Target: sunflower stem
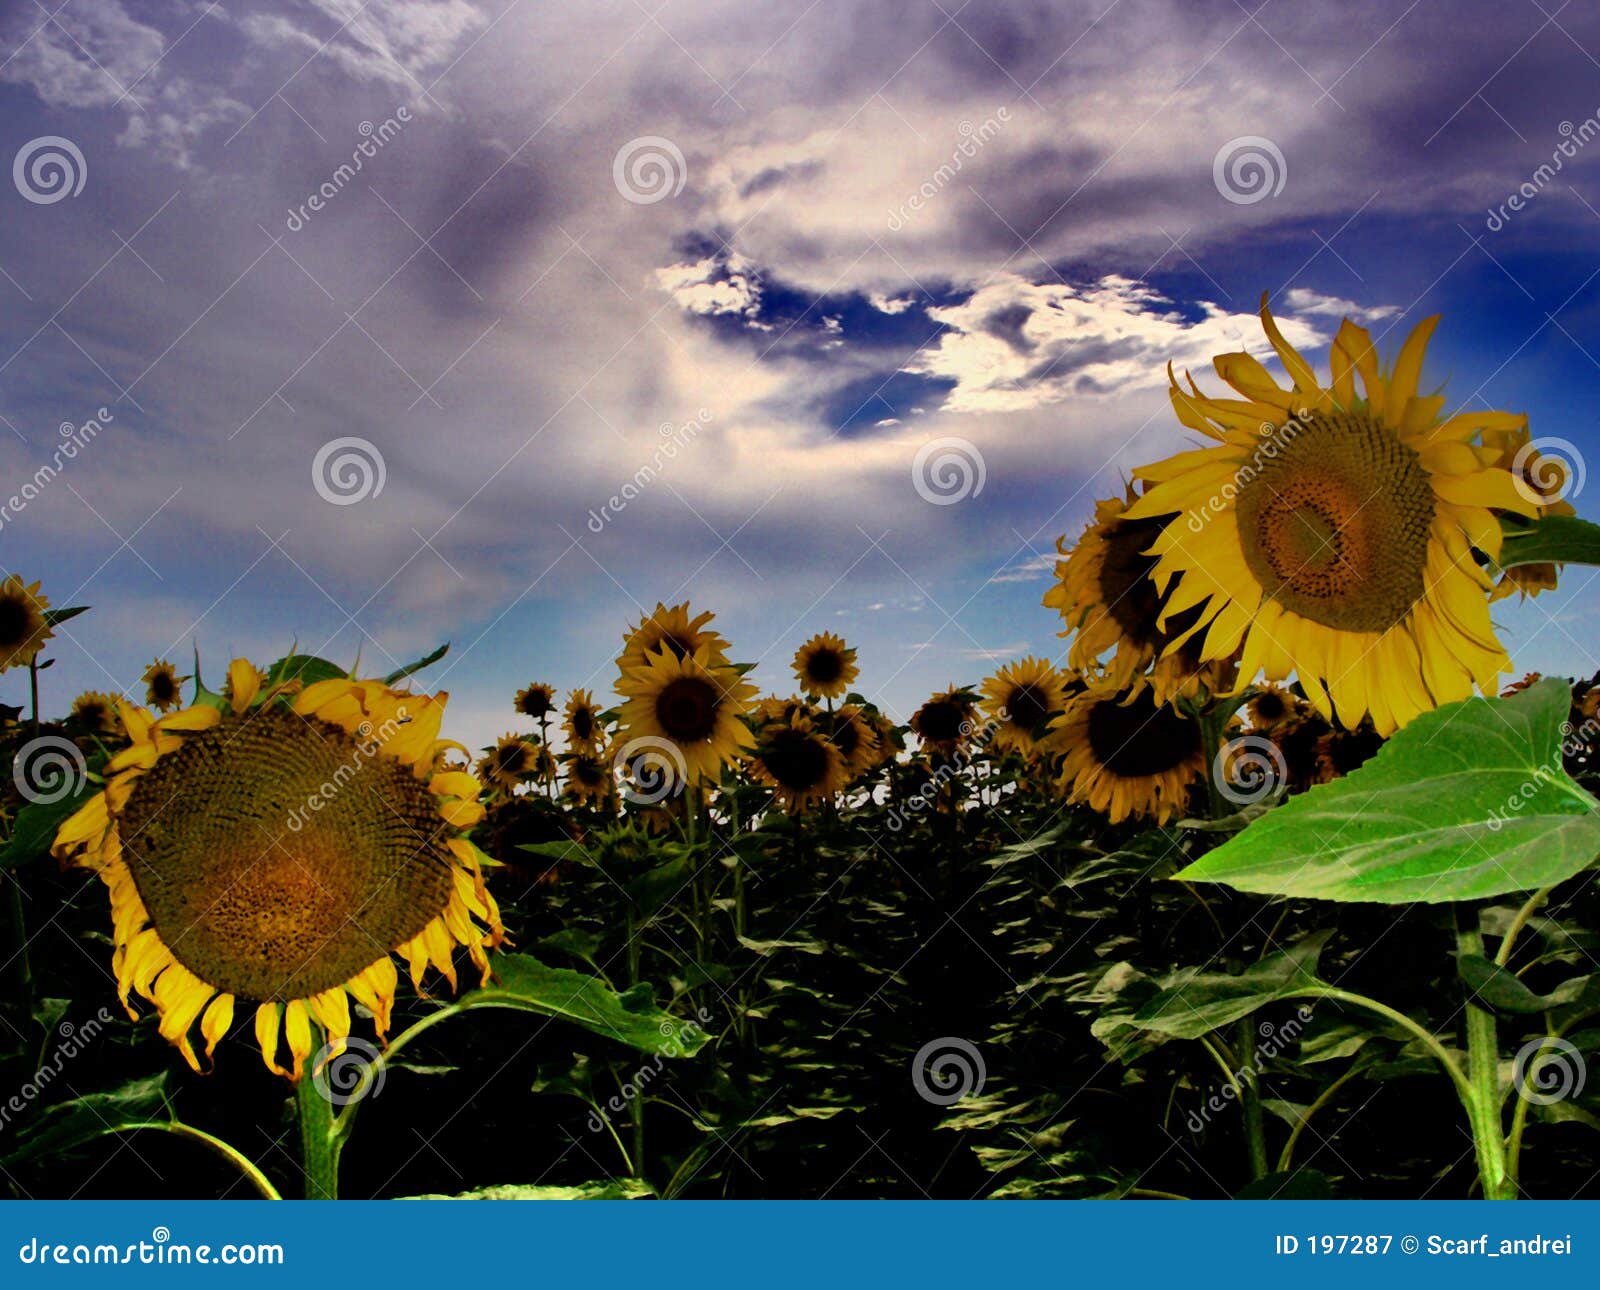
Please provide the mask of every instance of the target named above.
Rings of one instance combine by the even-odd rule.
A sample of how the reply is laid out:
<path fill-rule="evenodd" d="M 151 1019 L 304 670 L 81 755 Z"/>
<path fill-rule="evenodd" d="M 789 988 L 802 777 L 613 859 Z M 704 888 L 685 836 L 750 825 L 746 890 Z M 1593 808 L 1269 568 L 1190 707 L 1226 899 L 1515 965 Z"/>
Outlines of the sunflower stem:
<path fill-rule="evenodd" d="M 240 1151 L 222 1139 L 181 1121 L 148 1121 L 116 1125 L 112 1133 L 129 1133 L 143 1131 L 165 1132 L 200 1143 L 233 1167 L 245 1178 L 264 1200 L 282 1200 L 281 1195 L 262 1171 Z"/>
<path fill-rule="evenodd" d="M 1469 999 L 1465 1006 L 1465 1031 L 1467 1040 L 1469 1093 L 1463 1096 L 1473 1132 L 1483 1196 L 1487 1199 L 1515 1199 L 1517 1186 L 1508 1171 L 1498 1074 L 1499 1053 L 1496 1023 L 1492 1014 Z M 1457 909 L 1457 946 L 1459 956 L 1482 957 L 1483 941 L 1476 909 Z"/>
<path fill-rule="evenodd" d="M 313 1078 L 303 1077 L 296 1087 L 296 1108 L 302 1147 L 302 1167 L 305 1177 L 304 1198 L 308 1200 L 334 1200 L 338 1198 L 338 1175 L 343 1136 L 338 1130 L 332 1105 Z M 320 1029 L 313 1028 L 313 1042 L 320 1051 L 322 1037 Z"/>

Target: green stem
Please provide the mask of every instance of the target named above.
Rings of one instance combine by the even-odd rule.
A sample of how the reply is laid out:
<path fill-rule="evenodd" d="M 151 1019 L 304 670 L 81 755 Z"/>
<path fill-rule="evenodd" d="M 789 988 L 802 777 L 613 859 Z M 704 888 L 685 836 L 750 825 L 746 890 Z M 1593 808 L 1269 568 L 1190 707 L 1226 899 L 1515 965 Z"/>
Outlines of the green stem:
<path fill-rule="evenodd" d="M 1465 1003 L 1465 1027 L 1467 1042 L 1469 1080 L 1472 1092 L 1467 1108 L 1472 1125 L 1483 1194 L 1486 1199 L 1515 1199 L 1516 1187 L 1508 1174 L 1498 1075 L 1499 1051 L 1496 1023 L 1493 1014 L 1469 1000 Z M 1476 909 L 1467 908 L 1457 911 L 1457 946 L 1460 956 L 1482 957 L 1483 941 Z"/>
<path fill-rule="evenodd" d="M 632 1165 L 635 1177 L 643 1178 L 645 1166 L 645 1099 L 640 1091 L 629 1103 L 632 1132 Z M 628 980 L 630 989 L 638 984 L 641 978 L 642 958 L 642 948 L 630 913 L 628 924 L 627 952 L 628 956 Z"/>
<path fill-rule="evenodd" d="M 302 1166 L 305 1176 L 305 1200 L 333 1200 L 338 1198 L 339 1161 L 345 1139 L 339 1131 L 342 1121 L 335 1119 L 332 1105 L 319 1089 L 308 1071 L 296 1087 L 296 1105 L 302 1145 Z M 313 1029 L 313 1040 L 321 1040 L 321 1030 Z"/>
<path fill-rule="evenodd" d="M 1498 966 L 1506 967 L 1517 939 L 1533 916 L 1549 897 L 1554 887 L 1544 887 L 1533 893 L 1514 917 L 1501 941 L 1494 961 Z"/>
<path fill-rule="evenodd" d="M 226 1161 L 248 1180 L 263 1199 L 281 1200 L 281 1195 L 257 1166 L 229 1143 L 193 1126 L 177 1121 L 148 1121 L 119 1125 L 112 1131 L 116 1133 L 146 1131 L 165 1132 L 200 1143 Z"/>
<path fill-rule="evenodd" d="M 1285 1173 L 1290 1170 L 1294 1151 L 1302 1134 L 1315 1114 L 1329 1104 L 1340 1089 L 1365 1068 L 1359 1058 L 1347 1071 L 1325 1088 L 1296 1122 L 1278 1160 L 1276 1172 Z"/>
<path fill-rule="evenodd" d="M 1266 1148 L 1264 1114 L 1253 1060 L 1247 1073 L 1241 1072 L 1240 1083 L 1247 1145 L 1253 1181 L 1264 1177 L 1269 1171 Z M 1248 1016 L 1236 1023 L 1236 1047 L 1240 1053 L 1252 1052 L 1256 1034 Z"/>

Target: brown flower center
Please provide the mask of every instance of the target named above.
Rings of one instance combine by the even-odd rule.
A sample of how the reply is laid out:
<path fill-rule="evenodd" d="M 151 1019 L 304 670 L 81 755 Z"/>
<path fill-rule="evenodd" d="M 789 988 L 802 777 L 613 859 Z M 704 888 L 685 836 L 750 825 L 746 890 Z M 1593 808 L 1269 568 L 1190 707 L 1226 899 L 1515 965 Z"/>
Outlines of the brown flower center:
<path fill-rule="evenodd" d="M 658 694 L 655 701 L 656 718 L 663 731 L 670 739 L 682 745 L 707 741 L 714 734 L 720 695 L 712 682 L 700 676 L 682 676 L 670 681 Z"/>
<path fill-rule="evenodd" d="M 124 858 L 159 937 L 185 967 L 219 990 L 257 1001 L 304 998 L 341 984 L 421 931 L 446 908 L 454 879 L 434 798 L 407 767 L 337 727 L 270 705 L 246 714 L 225 716 L 219 727 L 191 736 L 138 778 L 118 822 Z"/>
<path fill-rule="evenodd" d="M 1235 507 L 1245 561 L 1269 598 L 1319 625 L 1343 631 L 1382 632 L 1402 621 L 1425 592 L 1424 577 L 1435 505 L 1433 489 L 1418 456 L 1395 432 L 1364 414 L 1318 415 L 1279 430 L 1276 451 L 1240 489 Z"/>
<path fill-rule="evenodd" d="M 1201 747 L 1199 725 L 1175 712 L 1168 704 L 1156 705 L 1147 687 L 1130 703 L 1122 704 L 1119 697 L 1096 702 L 1089 713 L 1088 726 L 1089 743 L 1097 762 L 1122 778 L 1143 778 L 1173 770 L 1190 760 Z"/>

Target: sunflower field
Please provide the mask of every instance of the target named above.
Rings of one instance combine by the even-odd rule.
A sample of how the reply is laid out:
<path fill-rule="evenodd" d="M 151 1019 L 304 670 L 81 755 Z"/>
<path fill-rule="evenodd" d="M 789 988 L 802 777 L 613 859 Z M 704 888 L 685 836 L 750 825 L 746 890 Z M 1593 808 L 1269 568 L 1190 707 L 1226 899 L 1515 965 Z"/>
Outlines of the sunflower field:
<path fill-rule="evenodd" d="M 0 1047 L 11 1097 L 0 1109 L 0 1180 L 13 1196 L 731 1198 L 1593 1197 L 1600 1093 L 1587 1068 L 1599 1044 L 1600 680 L 1515 672 L 1492 621 L 1495 602 L 1553 588 L 1567 566 L 1600 563 L 1600 532 L 1568 504 L 1569 473 L 1511 412 L 1457 412 L 1418 387 L 1433 318 L 1388 356 L 1346 320 L 1322 376 L 1282 337 L 1264 302 L 1260 317 L 1290 384 L 1243 352 L 1214 359 L 1225 395 L 1173 374 L 1170 405 L 1196 446 L 1143 469 L 1060 549 L 1040 615 L 1059 614 L 1060 652 L 957 678 L 907 714 L 882 710 L 848 640 L 824 631 L 796 643 L 791 693 L 762 694 L 705 605 L 660 604 L 624 631 L 610 695 L 532 682 L 507 700 L 504 738 L 477 750 L 452 739 L 447 697 L 425 683 L 444 650 L 382 676 L 295 651 L 275 660 L 157 660 L 125 690 L 54 702 L 51 639 L 84 606 L 52 606 L 45 580 L 0 583 L 0 669 L 29 684 L 2 714 L 7 758 Z"/>

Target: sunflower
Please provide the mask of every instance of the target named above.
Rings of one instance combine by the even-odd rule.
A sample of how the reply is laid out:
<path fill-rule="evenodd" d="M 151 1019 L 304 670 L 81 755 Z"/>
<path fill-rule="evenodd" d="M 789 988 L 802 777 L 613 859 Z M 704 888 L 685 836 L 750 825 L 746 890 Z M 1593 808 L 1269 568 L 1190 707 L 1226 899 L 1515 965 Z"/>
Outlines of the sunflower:
<path fill-rule="evenodd" d="M 1267 735 L 1281 752 L 1290 791 L 1303 791 L 1324 780 L 1324 766 L 1320 751 L 1321 740 L 1334 730 L 1332 724 L 1307 703 L 1300 711 L 1272 727 Z"/>
<path fill-rule="evenodd" d="M 814 635 L 797 650 L 793 660 L 793 669 L 803 691 L 817 698 L 835 699 L 844 696 L 859 674 L 855 649 L 847 646 L 842 637 L 825 632 Z"/>
<path fill-rule="evenodd" d="M 703 649 L 716 664 L 725 663 L 729 642 L 706 626 L 715 616 L 710 610 L 690 617 L 688 601 L 670 608 L 660 603 L 652 613 L 644 617 L 626 636 L 622 655 L 616 661 L 623 673 L 645 664 L 649 656 L 664 647 L 676 657 L 696 655 Z"/>
<path fill-rule="evenodd" d="M 911 717 L 910 725 L 925 748 L 951 755 L 971 737 L 976 727 L 974 704 L 976 699 L 969 691 L 952 686 L 947 691 L 934 693 Z"/>
<path fill-rule="evenodd" d="M 1377 753 L 1385 741 L 1375 730 L 1370 721 L 1363 721 L 1354 731 L 1331 730 L 1317 741 L 1316 752 L 1321 781 L 1326 782 L 1344 776 L 1357 769 Z"/>
<path fill-rule="evenodd" d="M 554 708 L 554 688 L 548 684 L 533 682 L 515 695 L 514 706 L 517 712 L 532 719 L 543 722 Z"/>
<path fill-rule="evenodd" d="M 1058 540 L 1057 583 L 1042 597 L 1044 606 L 1058 610 L 1066 625 L 1061 636 L 1074 635 L 1067 662 L 1077 671 L 1089 673 L 1109 650 L 1115 653 L 1105 668 L 1107 678 L 1119 687 L 1127 687 L 1160 653 L 1168 639 L 1157 625 L 1165 598 L 1151 576 L 1158 561 L 1146 551 L 1165 528 L 1171 515 L 1134 520 L 1125 515 L 1138 496 L 1130 485 L 1125 497 L 1096 501 L 1094 517 L 1071 548 L 1063 537 Z"/>
<path fill-rule="evenodd" d="M 477 776 L 495 789 L 510 793 L 535 775 L 538 765 L 538 748 L 523 737 L 509 732 L 500 738 L 477 764 Z"/>
<path fill-rule="evenodd" d="M 844 788 L 849 778 L 842 752 L 808 717 L 798 714 L 790 721 L 769 723 L 762 728 L 758 749 L 748 771 L 755 781 L 772 786 L 775 799 L 791 814 L 803 813 L 811 807 L 832 798 Z"/>
<path fill-rule="evenodd" d="M 1268 731 L 1299 715 L 1305 705 L 1292 692 L 1283 687 L 1270 683 L 1258 685 L 1246 705 L 1252 731 Z"/>
<path fill-rule="evenodd" d="M 575 750 L 592 751 L 598 747 L 603 735 L 600 712 L 593 700 L 591 692 L 586 689 L 578 689 L 571 692 L 565 708 L 563 727 L 569 746 Z"/>
<path fill-rule="evenodd" d="M 71 705 L 70 720 L 86 733 L 98 735 L 120 735 L 121 724 L 117 709 L 117 700 L 112 696 L 101 692 L 87 691 L 78 696 Z"/>
<path fill-rule="evenodd" d="M 180 706 L 182 702 L 181 684 L 188 677 L 178 677 L 175 666 L 169 661 L 157 658 L 144 672 L 141 678 L 146 684 L 146 704 L 165 713 Z"/>
<path fill-rule="evenodd" d="M 208 1058 L 232 1025 L 237 1000 L 255 1002 L 254 1033 L 268 1068 L 297 1081 L 315 1044 L 312 1021 L 321 1025 L 334 1056 L 351 1031 L 350 996 L 370 1010 L 379 1039 L 387 1032 L 398 978 L 391 954 L 402 956 L 418 989 L 430 964 L 455 987 L 454 946 L 463 945 L 487 981 L 490 967 L 486 951 L 504 940 L 498 912 L 482 881 L 479 852 L 462 834 L 482 818 L 477 782 L 466 773 L 433 773 L 445 698 L 396 692 L 380 682 L 338 679 L 315 682 L 294 695 L 260 692 L 255 668 L 238 659 L 231 670 L 233 701 L 221 707 L 205 702 L 159 718 L 129 703 L 119 708 L 132 745 L 107 763 L 107 787 L 61 826 L 53 853 L 96 871 L 111 893 L 114 968 L 124 1007 L 135 992 L 156 1005 L 160 1032 L 199 1071 L 190 1033 L 197 1022 Z M 291 1061 L 279 1066 L 280 1032 Z"/>
<path fill-rule="evenodd" d="M 1152 818 L 1160 825 L 1186 809 L 1192 788 L 1205 779 L 1207 767 L 1200 727 L 1169 705 L 1158 703 L 1148 688 L 1131 691 L 1100 682 L 1068 701 L 1065 711 L 1053 722 L 1053 744 L 1064 749 L 1057 786 L 1075 803 L 1084 803 L 1108 816 L 1114 825 L 1134 816 Z"/>
<path fill-rule="evenodd" d="M 1574 516 L 1577 510 L 1563 498 L 1571 482 L 1570 469 L 1559 459 L 1532 451 L 1530 431 L 1523 427 L 1518 429 L 1486 431 L 1483 436 L 1484 447 L 1496 453 L 1494 464 L 1514 473 L 1528 498 L 1539 500 L 1539 515 Z M 1533 563 L 1504 570 L 1490 597 L 1491 601 L 1497 601 L 1518 591 L 1524 596 L 1535 596 L 1556 586 L 1560 566 L 1549 563 Z"/>
<path fill-rule="evenodd" d="M 49 600 L 39 592 L 40 583 L 24 584 L 19 575 L 11 574 L 0 583 L 0 673 L 14 666 L 30 665 L 53 633 L 48 616 Z"/>
<path fill-rule="evenodd" d="M 905 749 L 903 730 L 876 708 L 869 707 L 862 710 L 862 718 L 872 732 L 877 744 L 875 765 L 881 766 L 896 760 Z"/>
<path fill-rule="evenodd" d="M 563 792 L 568 798 L 579 805 L 602 806 L 615 788 L 609 763 L 596 751 L 582 751 L 566 757 L 566 781 Z"/>
<path fill-rule="evenodd" d="M 1218 356 L 1215 370 L 1243 399 L 1213 399 L 1171 381 L 1170 396 L 1180 422 L 1216 442 L 1134 472 L 1152 486 L 1125 512 L 1133 520 L 1179 514 L 1152 543 L 1155 583 L 1169 595 L 1160 617 L 1165 627 L 1199 607 L 1189 633 L 1205 627 L 1204 658 L 1225 658 L 1242 645 L 1241 678 L 1283 679 L 1294 671 L 1317 709 L 1352 726 L 1370 712 L 1379 733 L 1388 734 L 1425 710 L 1493 687 L 1510 663 L 1490 624 L 1487 595 L 1492 581 L 1474 559 L 1474 548 L 1493 560 L 1502 544 L 1496 509 L 1527 515 L 1537 510 L 1489 450 L 1473 445 L 1480 432 L 1521 429 L 1526 417 L 1497 412 L 1468 412 L 1440 420 L 1443 396 L 1417 394 L 1425 348 L 1438 319 L 1427 318 L 1409 335 L 1389 375 L 1381 375 L 1367 331 L 1345 319 L 1331 348 L 1332 380 L 1327 388 L 1281 334 L 1262 298 L 1261 316 L 1269 339 L 1295 384 L 1284 391 L 1254 357 L 1241 353 Z"/>
<path fill-rule="evenodd" d="M 1000 751 L 1013 750 L 1025 756 L 1038 746 L 1033 733 L 1047 718 L 1063 710 L 1069 685 L 1078 684 L 1075 677 L 1061 673 L 1047 661 L 1030 656 L 1002 668 L 982 684 L 984 714 L 994 729 L 993 745 Z"/>
<path fill-rule="evenodd" d="M 744 717 L 757 690 L 706 644 L 689 654 L 679 655 L 664 643 L 640 663 L 625 668 L 617 689 L 626 699 L 619 718 L 624 751 L 634 756 L 628 745 L 659 747 L 666 740 L 687 783 L 719 780 L 723 764 L 744 760 L 754 741 Z"/>
<path fill-rule="evenodd" d="M 881 757 L 878 734 L 868 720 L 866 711 L 857 705 L 844 705 L 830 714 L 822 714 L 819 724 L 829 740 L 840 753 L 847 779 L 852 780 L 880 763 Z"/>

